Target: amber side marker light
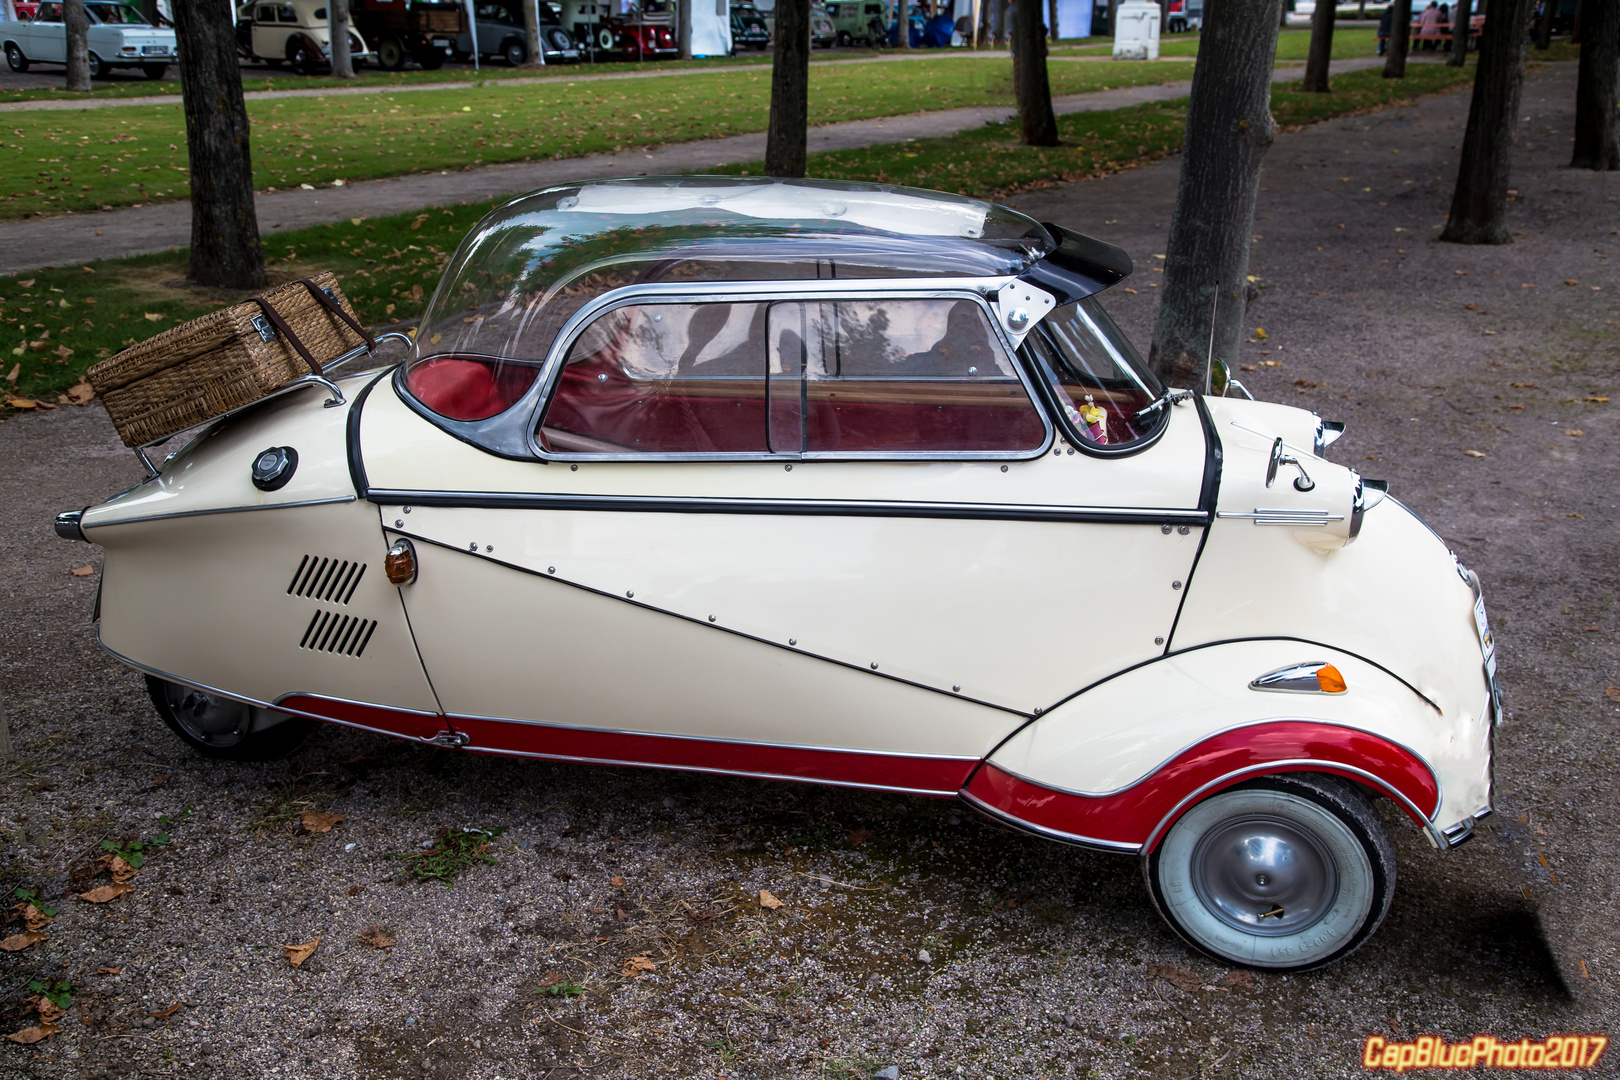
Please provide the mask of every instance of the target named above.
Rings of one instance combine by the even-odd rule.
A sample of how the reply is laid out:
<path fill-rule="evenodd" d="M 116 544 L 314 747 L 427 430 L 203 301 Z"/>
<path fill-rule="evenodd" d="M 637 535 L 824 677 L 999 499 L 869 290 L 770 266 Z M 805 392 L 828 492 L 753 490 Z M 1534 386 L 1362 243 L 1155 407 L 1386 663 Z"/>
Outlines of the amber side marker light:
<path fill-rule="evenodd" d="M 417 575 L 417 565 L 414 547 L 408 539 L 400 538 L 388 549 L 384 564 L 385 573 L 389 581 L 396 586 L 404 586 L 414 582 Z"/>
<path fill-rule="evenodd" d="M 1341 672 L 1332 664 L 1320 661 L 1292 665 L 1266 673 L 1249 683 L 1251 689 L 1260 691 L 1294 693 L 1323 693 L 1337 695 L 1347 692 L 1347 684 Z"/>
<path fill-rule="evenodd" d="M 1326 693 L 1344 693 L 1347 689 L 1347 685 L 1340 671 L 1331 664 L 1325 664 L 1316 671 L 1316 679 L 1320 690 Z"/>

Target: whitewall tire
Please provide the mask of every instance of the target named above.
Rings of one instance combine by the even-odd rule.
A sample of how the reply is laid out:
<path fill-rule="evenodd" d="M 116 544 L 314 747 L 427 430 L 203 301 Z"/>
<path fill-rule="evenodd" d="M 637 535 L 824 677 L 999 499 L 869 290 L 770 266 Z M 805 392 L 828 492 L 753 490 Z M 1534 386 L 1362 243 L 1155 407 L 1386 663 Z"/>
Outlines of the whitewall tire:
<path fill-rule="evenodd" d="M 1315 773 L 1289 773 L 1247 782 L 1204 799 L 1179 818 L 1143 865 L 1148 885 L 1159 914 L 1190 944 L 1217 959 L 1263 969 L 1304 970 L 1332 963 L 1355 949 L 1375 931 L 1391 905 L 1396 877 L 1394 848 L 1387 829 L 1368 798 L 1350 781 Z"/>

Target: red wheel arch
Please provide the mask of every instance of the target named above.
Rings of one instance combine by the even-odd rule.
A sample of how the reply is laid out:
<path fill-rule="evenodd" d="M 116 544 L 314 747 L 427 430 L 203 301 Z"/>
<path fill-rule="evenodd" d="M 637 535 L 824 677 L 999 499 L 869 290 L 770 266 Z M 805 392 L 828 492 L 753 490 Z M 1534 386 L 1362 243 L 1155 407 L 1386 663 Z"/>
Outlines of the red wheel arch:
<path fill-rule="evenodd" d="M 1018 776 L 986 760 L 960 792 L 963 799 L 991 816 L 1051 837 L 1108 849 L 1151 851 L 1180 814 L 1204 796 L 1257 776 L 1286 771 L 1316 771 L 1347 777 L 1393 798 L 1420 827 L 1432 830 L 1431 819 L 1439 806 L 1441 790 L 1432 769 L 1412 751 L 1372 733 L 1335 725 L 1297 721 L 1281 721 L 1236 728 L 1211 737 L 1182 752 L 1147 777 L 1124 789 L 1103 795 L 1083 795 L 1047 787 Z"/>

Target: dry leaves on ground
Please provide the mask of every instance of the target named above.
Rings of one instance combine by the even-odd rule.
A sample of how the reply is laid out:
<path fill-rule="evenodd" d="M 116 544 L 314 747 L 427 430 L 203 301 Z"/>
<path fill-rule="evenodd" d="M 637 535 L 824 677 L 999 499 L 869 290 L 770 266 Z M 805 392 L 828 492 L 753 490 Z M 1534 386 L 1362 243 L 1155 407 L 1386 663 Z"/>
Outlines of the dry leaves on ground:
<path fill-rule="evenodd" d="M 847 837 L 848 844 L 853 847 L 861 845 L 873 835 L 870 830 L 863 828 L 859 828 L 850 832 Z"/>
<path fill-rule="evenodd" d="M 184 1003 L 181 1001 L 177 1001 L 171 1006 L 164 1010 L 156 1012 L 147 1012 L 146 1016 L 156 1019 L 165 1019 L 173 1015 L 183 1007 Z"/>
<path fill-rule="evenodd" d="M 36 931 L 44 929 L 52 920 L 53 915 L 47 915 L 31 902 L 24 902 L 14 906 L 12 910 L 16 913 L 15 917 L 21 917 L 28 931 Z"/>
<path fill-rule="evenodd" d="M 769 910 L 774 910 L 784 906 L 784 902 L 775 897 L 769 890 L 759 890 L 759 902 L 760 906 Z"/>
<path fill-rule="evenodd" d="M 66 1010 L 56 1004 L 47 997 L 41 996 L 31 999 L 43 1025 L 52 1025 L 65 1014 Z"/>
<path fill-rule="evenodd" d="M 1486 455 L 1482 452 L 1469 449 L 1462 452 L 1467 456 L 1474 458 L 1484 458 Z"/>
<path fill-rule="evenodd" d="M 362 931 L 357 940 L 361 944 L 377 949 L 383 949 L 392 947 L 397 943 L 397 939 L 384 931 L 379 924 L 374 924 Z"/>
<path fill-rule="evenodd" d="M 627 884 L 625 878 L 618 876 L 610 877 L 610 885 L 614 887 L 623 887 Z"/>
<path fill-rule="evenodd" d="M 108 975 L 117 975 L 121 974 L 121 967 L 101 967 L 97 969 L 97 974 Z"/>
<path fill-rule="evenodd" d="M 0 950 L 11 952 L 21 951 L 39 942 L 46 940 L 47 936 L 43 932 L 35 931 L 30 931 L 10 936 L 0 941 Z"/>
<path fill-rule="evenodd" d="M 1255 985 L 1255 979 L 1252 972 L 1245 970 L 1233 970 L 1228 972 L 1215 981 L 1214 985 L 1234 989 L 1253 989 Z"/>
<path fill-rule="evenodd" d="M 283 954 L 293 968 L 298 968 L 316 951 L 321 939 L 320 934 L 313 941 L 300 945 L 283 945 Z"/>
<path fill-rule="evenodd" d="M 639 978 L 641 973 L 645 971 L 656 971 L 656 964 L 650 958 L 650 953 L 641 953 L 626 959 L 621 967 L 621 975 Z"/>
<path fill-rule="evenodd" d="M 87 406 L 95 397 L 95 392 L 92 386 L 86 382 L 81 382 L 71 387 L 64 393 L 60 395 L 58 399 L 60 403 Z"/>
<path fill-rule="evenodd" d="M 88 564 L 80 567 L 72 568 L 70 572 L 72 576 L 79 577 L 85 577 L 92 576 L 95 571 L 94 566 Z"/>
<path fill-rule="evenodd" d="M 96 861 L 99 868 L 110 873 L 115 884 L 125 884 L 131 881 L 139 871 L 119 855 L 104 855 Z"/>
<path fill-rule="evenodd" d="M 1172 964 L 1153 964 L 1148 966 L 1148 973 L 1159 978 L 1184 991 L 1190 992 L 1198 990 L 1203 984 L 1203 980 L 1192 971 Z"/>
<path fill-rule="evenodd" d="M 327 833 L 344 821 L 344 816 L 337 814 L 329 814 L 312 811 L 304 811 L 300 817 L 300 824 L 295 831 L 300 834 Z"/>
<path fill-rule="evenodd" d="M 132 886 L 126 883 L 116 883 L 112 885 L 101 886 L 77 895 L 79 899 L 92 903 L 98 904 L 110 902 L 127 893 L 133 891 Z"/>
<path fill-rule="evenodd" d="M 1605 689 L 1605 696 L 1611 700 L 1620 701 L 1620 686 L 1610 686 Z"/>
<path fill-rule="evenodd" d="M 24 1029 L 6 1036 L 9 1041 L 24 1045 L 31 1045 L 58 1033 L 59 1029 L 55 1024 L 44 1023 L 37 1026 Z"/>

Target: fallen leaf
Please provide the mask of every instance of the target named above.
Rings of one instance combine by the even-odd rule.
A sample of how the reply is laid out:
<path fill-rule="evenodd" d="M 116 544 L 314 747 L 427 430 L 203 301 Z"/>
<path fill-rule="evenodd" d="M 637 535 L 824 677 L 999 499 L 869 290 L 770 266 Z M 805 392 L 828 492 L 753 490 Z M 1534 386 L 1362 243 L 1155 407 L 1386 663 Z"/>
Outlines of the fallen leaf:
<path fill-rule="evenodd" d="M 392 947 L 397 943 L 397 939 L 384 932 L 379 924 L 375 924 L 362 931 L 357 940 L 361 944 L 377 949 L 383 949 Z"/>
<path fill-rule="evenodd" d="M 1581 429 L 1569 429 L 1564 432 L 1567 437 L 1580 437 L 1584 436 L 1584 431 Z"/>
<path fill-rule="evenodd" d="M 36 279 L 23 279 L 18 281 L 19 285 L 24 288 L 32 288 Z"/>
<path fill-rule="evenodd" d="M 6 376 L 6 380 L 12 383 L 16 382 L 20 376 L 20 361 L 13 368 Z"/>
<path fill-rule="evenodd" d="M 1139 295 L 1139 291 L 1133 288 L 1125 287 L 1123 290 L 1125 293 L 1133 295 Z"/>
<path fill-rule="evenodd" d="M 46 939 L 46 934 L 36 931 L 30 931 L 8 937 L 0 941 L 0 950 L 11 952 L 20 951 Z"/>
<path fill-rule="evenodd" d="M 562 980 L 564 976 L 561 972 L 553 971 L 547 971 L 538 986 L 543 988 L 555 985 Z"/>
<path fill-rule="evenodd" d="M 300 945 L 291 945 L 283 946 L 283 952 L 285 957 L 294 968 L 300 967 L 316 950 L 322 937 L 318 935 L 316 939 L 308 943 Z"/>
<path fill-rule="evenodd" d="M 363 891 L 363 886 L 357 885 L 351 887 L 347 892 L 347 896 L 355 896 L 361 894 Z"/>
<path fill-rule="evenodd" d="M 27 930 L 35 931 L 44 929 L 52 920 L 52 916 L 47 915 L 32 903 L 16 906 L 21 909 L 20 913 Z"/>
<path fill-rule="evenodd" d="M 92 386 L 86 382 L 81 382 L 69 388 L 63 396 L 69 403 L 80 406 L 88 405 L 95 398 L 95 392 Z"/>
<path fill-rule="evenodd" d="M 1189 970 L 1172 964 L 1153 964 L 1148 966 L 1148 973 L 1164 980 L 1184 991 L 1191 992 L 1196 990 L 1202 985 L 1202 981 L 1196 974 Z"/>
<path fill-rule="evenodd" d="M 121 967 L 102 967 L 97 969 L 98 974 L 115 976 L 121 974 Z"/>
<path fill-rule="evenodd" d="M 138 872 L 138 868 L 132 866 L 120 856 L 113 855 L 108 866 L 110 872 L 115 883 L 120 884 L 126 883 L 132 880 Z"/>
<path fill-rule="evenodd" d="M 352 225 L 359 226 L 363 222 L 364 218 L 357 217 L 350 219 Z"/>
<path fill-rule="evenodd" d="M 311 811 L 301 813 L 300 826 L 296 831 L 303 834 L 322 833 L 330 832 L 335 826 L 342 823 L 344 819 L 342 815 L 330 814 Z"/>
<path fill-rule="evenodd" d="M 1485 454 L 1476 450 L 1464 450 L 1463 453 L 1467 456 L 1475 458 L 1485 458 Z"/>
<path fill-rule="evenodd" d="M 850 846 L 859 846 L 868 840 L 872 834 L 869 829 L 859 828 L 850 832 L 846 838 Z"/>
<path fill-rule="evenodd" d="M 1583 399 L 1583 401 L 1589 403 L 1608 403 L 1610 399 L 1606 396 L 1588 396 Z"/>
<path fill-rule="evenodd" d="M 626 976 L 639 978 L 641 971 L 656 971 L 656 965 L 650 958 L 650 953 L 642 953 L 624 960 L 621 970 L 621 974 Z"/>
<path fill-rule="evenodd" d="M 626 879 L 618 876 L 610 877 L 610 885 L 614 887 L 624 887 L 626 884 Z"/>
<path fill-rule="evenodd" d="M 37 408 L 39 403 L 31 399 L 21 397 L 14 395 L 8 395 L 5 399 L 5 404 L 10 407 L 22 410 L 27 410 Z"/>
<path fill-rule="evenodd" d="M 36 1010 L 40 1017 L 42 1024 L 49 1025 L 62 1017 L 67 1011 L 48 998 L 43 996 L 32 999 Z"/>
<path fill-rule="evenodd" d="M 1268 338 L 1268 333 L 1261 327 L 1255 327 L 1254 334 L 1255 337 L 1263 340 Z"/>
<path fill-rule="evenodd" d="M 163 1011 L 145 1013 L 147 1016 L 156 1019 L 165 1019 L 173 1015 L 182 1008 L 184 1003 L 182 1001 L 178 1001 Z"/>
<path fill-rule="evenodd" d="M 1605 689 L 1605 696 L 1611 700 L 1620 702 L 1620 686 L 1610 686 Z"/>
<path fill-rule="evenodd" d="M 144 318 L 148 321 L 154 322 L 163 320 L 165 316 L 159 313 L 144 313 Z"/>
<path fill-rule="evenodd" d="M 58 1033 L 59 1029 L 53 1024 L 46 1023 L 35 1027 L 30 1027 L 6 1036 L 9 1041 L 24 1045 L 31 1045 Z"/>
<path fill-rule="evenodd" d="M 78 898 L 85 901 L 98 904 L 110 902 L 127 893 L 132 891 L 132 886 L 126 883 L 118 883 L 111 885 L 103 886 L 78 894 Z"/>
<path fill-rule="evenodd" d="M 413 284 L 411 288 L 411 293 L 413 300 L 421 300 L 424 294 L 423 287 L 419 284 Z"/>
<path fill-rule="evenodd" d="M 1274 367 L 1282 366 L 1284 362 L 1276 360 L 1263 360 L 1259 362 L 1259 366 Z"/>
<path fill-rule="evenodd" d="M 1470 302 L 1463 305 L 1466 310 L 1473 311 L 1479 311 L 1479 304 Z"/>
<path fill-rule="evenodd" d="M 1214 985 L 1231 988 L 1252 989 L 1255 985 L 1255 980 L 1252 972 L 1245 970 L 1232 970 L 1215 981 Z"/>
<path fill-rule="evenodd" d="M 1463 270 L 1454 270 L 1454 274 L 1457 276 L 1468 276 L 1468 272 Z"/>
<path fill-rule="evenodd" d="M 760 906 L 769 910 L 775 910 L 784 906 L 784 902 L 775 897 L 772 893 L 767 890 L 759 890 L 759 902 Z"/>
<path fill-rule="evenodd" d="M 70 569 L 71 575 L 77 577 L 85 577 L 92 576 L 95 572 L 94 565 L 87 565 Z"/>

